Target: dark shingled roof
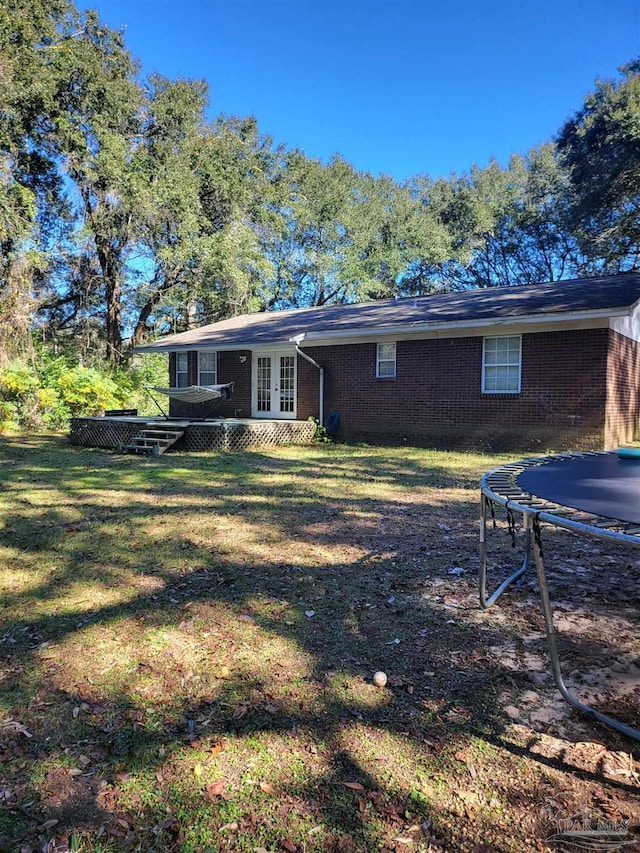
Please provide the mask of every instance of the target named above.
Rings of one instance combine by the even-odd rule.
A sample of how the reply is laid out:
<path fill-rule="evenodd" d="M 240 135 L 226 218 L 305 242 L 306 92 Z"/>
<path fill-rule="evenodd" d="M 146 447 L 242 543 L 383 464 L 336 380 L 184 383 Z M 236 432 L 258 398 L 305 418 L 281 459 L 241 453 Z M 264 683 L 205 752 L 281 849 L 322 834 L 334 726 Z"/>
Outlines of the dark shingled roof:
<path fill-rule="evenodd" d="M 618 312 L 631 309 L 640 299 L 640 272 L 529 285 L 442 293 L 420 297 L 327 306 L 243 315 L 168 337 L 135 349 L 168 350 L 237 345 L 241 347 L 262 344 L 281 344 L 300 334 L 313 335 L 314 339 L 352 333 L 354 337 L 374 334 L 381 329 L 416 326 L 426 331 L 431 323 L 439 327 L 477 321 L 498 321 L 548 315 L 569 315 L 587 312 Z"/>

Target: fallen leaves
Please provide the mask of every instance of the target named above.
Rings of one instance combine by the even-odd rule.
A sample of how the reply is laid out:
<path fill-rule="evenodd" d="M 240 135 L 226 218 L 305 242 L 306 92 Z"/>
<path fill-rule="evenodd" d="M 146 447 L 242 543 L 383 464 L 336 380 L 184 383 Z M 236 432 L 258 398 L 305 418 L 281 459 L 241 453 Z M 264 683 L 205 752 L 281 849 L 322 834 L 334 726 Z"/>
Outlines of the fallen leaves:
<path fill-rule="evenodd" d="M 224 778 L 216 781 L 206 786 L 206 791 L 209 797 L 212 799 L 223 796 L 225 792 L 227 783 Z"/>

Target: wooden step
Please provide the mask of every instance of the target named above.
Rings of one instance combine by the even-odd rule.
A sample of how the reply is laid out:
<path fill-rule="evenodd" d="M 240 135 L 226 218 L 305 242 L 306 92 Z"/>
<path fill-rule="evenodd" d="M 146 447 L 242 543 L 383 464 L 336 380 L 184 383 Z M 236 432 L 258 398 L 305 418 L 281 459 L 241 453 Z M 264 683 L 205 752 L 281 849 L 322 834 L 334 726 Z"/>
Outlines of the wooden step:
<path fill-rule="evenodd" d="M 120 451 L 124 453 L 131 452 L 137 453 L 142 453 L 146 455 L 158 455 L 154 454 L 154 450 L 158 450 L 159 449 L 149 445 L 146 446 L 133 444 L 120 445 Z"/>
<path fill-rule="evenodd" d="M 172 430 L 152 430 L 141 430 L 140 434 L 132 438 L 131 443 L 120 446 L 120 451 L 124 453 L 131 452 L 133 453 L 158 456 L 162 454 L 170 447 L 174 444 L 184 435 L 184 431 Z"/>

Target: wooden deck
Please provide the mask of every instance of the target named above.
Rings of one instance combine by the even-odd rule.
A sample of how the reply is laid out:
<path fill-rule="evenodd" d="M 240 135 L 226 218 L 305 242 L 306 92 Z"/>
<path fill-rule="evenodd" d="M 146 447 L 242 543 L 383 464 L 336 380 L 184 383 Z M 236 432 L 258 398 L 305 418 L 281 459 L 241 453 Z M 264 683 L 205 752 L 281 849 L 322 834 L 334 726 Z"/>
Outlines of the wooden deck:
<path fill-rule="evenodd" d="M 70 442 L 75 445 L 116 449 L 129 445 L 141 431 L 167 427 L 184 433 L 170 451 L 209 451 L 213 450 L 234 451 L 290 444 L 308 444 L 312 442 L 316 426 L 309 421 L 221 418 L 206 420 L 172 419 L 137 416 L 111 416 L 107 417 L 85 417 L 71 418 Z"/>

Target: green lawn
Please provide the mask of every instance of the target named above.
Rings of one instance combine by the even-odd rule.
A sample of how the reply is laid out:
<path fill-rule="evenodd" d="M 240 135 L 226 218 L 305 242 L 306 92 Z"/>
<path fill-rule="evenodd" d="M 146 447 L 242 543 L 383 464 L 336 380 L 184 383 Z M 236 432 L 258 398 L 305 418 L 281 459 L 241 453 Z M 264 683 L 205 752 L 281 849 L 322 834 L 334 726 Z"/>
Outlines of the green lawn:
<path fill-rule="evenodd" d="M 593 726 L 561 703 L 551 683 L 532 578 L 505 596 L 504 604 L 482 613 L 477 606 L 478 479 L 504 458 L 421 450 L 321 445 L 231 455 L 174 453 L 152 460 L 69 446 L 63 436 L 0 438 L 2 626 L 0 632 L 0 850 L 40 851 L 49 839 L 51 850 L 102 851 L 493 851 L 546 850 L 556 816 L 567 817 L 583 809 L 611 819 L 640 819 L 638 748 L 611 731 Z M 546 543 L 558 555 L 550 576 L 564 626 L 562 651 L 582 670 L 599 706 L 634 723 L 640 703 L 633 677 L 640 568 L 636 554 L 613 554 L 557 532 Z M 501 521 L 492 553 L 504 571 L 516 557 Z M 599 558 L 607 563 L 595 592 L 588 568 Z M 371 684 L 377 669 L 389 676 L 385 689 Z"/>

